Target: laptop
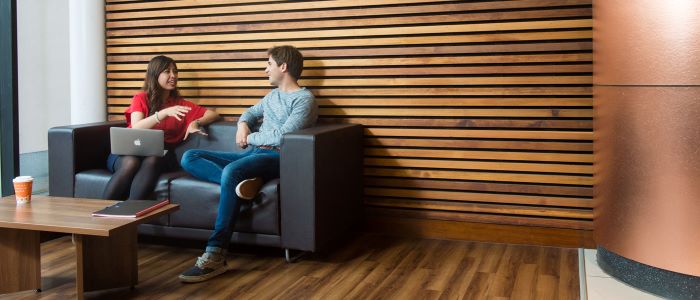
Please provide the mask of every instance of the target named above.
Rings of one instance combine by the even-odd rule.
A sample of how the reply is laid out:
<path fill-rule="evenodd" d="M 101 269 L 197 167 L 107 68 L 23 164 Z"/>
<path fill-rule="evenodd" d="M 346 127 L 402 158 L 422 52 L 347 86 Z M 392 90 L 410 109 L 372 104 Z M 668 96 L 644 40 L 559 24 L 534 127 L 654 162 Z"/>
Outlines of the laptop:
<path fill-rule="evenodd" d="M 122 155 L 145 156 L 164 156 L 167 152 L 164 148 L 164 134 L 162 130 L 124 128 L 122 127 L 110 127 L 111 154 Z"/>

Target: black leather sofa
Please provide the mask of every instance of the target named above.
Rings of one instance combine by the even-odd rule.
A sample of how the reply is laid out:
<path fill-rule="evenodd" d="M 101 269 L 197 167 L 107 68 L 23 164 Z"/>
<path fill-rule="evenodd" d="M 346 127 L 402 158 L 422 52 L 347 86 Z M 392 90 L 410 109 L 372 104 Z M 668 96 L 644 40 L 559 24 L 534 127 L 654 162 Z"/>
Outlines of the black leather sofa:
<path fill-rule="evenodd" d="M 355 229 L 362 219 L 362 126 L 354 124 L 328 124 L 285 134 L 282 139 L 280 154 L 280 178 L 264 184 L 259 195 L 251 202 L 244 204 L 231 241 L 235 243 L 280 247 L 285 249 L 289 260 L 289 250 L 317 252 L 346 235 L 348 231 Z M 125 126 L 124 122 L 105 122 L 99 123 L 51 128 L 48 134 L 49 150 L 49 194 L 55 196 L 91 198 L 100 198 L 103 190 L 111 175 L 106 168 L 106 159 L 110 151 L 109 128 L 115 126 Z M 152 198 L 169 198 L 172 202 L 180 205 L 179 211 L 139 227 L 139 234 L 186 239 L 205 240 L 210 236 L 216 216 L 219 198 L 220 185 L 197 180 L 183 171 L 162 174 Z M 186 150 L 194 148 L 233 151 L 243 151 L 235 144 L 236 124 L 231 122 L 217 122 L 207 127 L 208 136 L 194 135 L 175 149 L 178 160 Z"/>

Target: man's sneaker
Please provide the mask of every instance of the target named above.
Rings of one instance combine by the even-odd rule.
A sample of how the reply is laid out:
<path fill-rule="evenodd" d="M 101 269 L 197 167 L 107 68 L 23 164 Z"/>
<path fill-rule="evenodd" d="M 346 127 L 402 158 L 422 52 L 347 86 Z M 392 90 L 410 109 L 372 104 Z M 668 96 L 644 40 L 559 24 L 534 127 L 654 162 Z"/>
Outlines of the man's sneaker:
<path fill-rule="evenodd" d="M 254 199 L 258 192 L 259 192 L 263 182 L 262 178 L 256 177 L 257 178 L 248 179 L 241 182 L 236 186 L 236 193 L 239 198 L 246 200 L 250 200 Z"/>
<path fill-rule="evenodd" d="M 218 254 L 214 254 L 206 252 L 200 257 L 198 257 L 195 265 L 186 271 L 179 275 L 179 279 L 183 282 L 192 283 L 201 282 L 210 279 L 227 271 L 228 269 L 226 262 L 225 256 Z"/>

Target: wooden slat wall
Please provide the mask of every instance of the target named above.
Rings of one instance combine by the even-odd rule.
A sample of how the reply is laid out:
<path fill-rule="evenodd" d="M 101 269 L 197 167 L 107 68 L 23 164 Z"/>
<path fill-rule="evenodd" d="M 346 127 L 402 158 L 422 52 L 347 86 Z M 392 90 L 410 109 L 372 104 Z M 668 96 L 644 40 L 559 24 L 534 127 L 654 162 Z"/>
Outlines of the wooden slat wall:
<path fill-rule="evenodd" d="M 592 80 L 591 0 L 450 1 L 430 0 L 345 0 L 305 1 L 220 0 L 140 1 L 106 0 L 109 119 L 122 119 L 122 112 L 141 85 L 147 60 L 160 53 L 176 58 L 180 71 L 180 90 L 188 99 L 213 109 L 232 121 L 271 89 L 263 72 L 269 46 L 291 44 L 300 48 L 307 58 L 301 84 L 312 89 L 321 108 L 321 122 L 349 122 L 365 124 L 365 201 L 370 218 L 404 218 L 558 228 L 583 231 L 592 230 Z"/>

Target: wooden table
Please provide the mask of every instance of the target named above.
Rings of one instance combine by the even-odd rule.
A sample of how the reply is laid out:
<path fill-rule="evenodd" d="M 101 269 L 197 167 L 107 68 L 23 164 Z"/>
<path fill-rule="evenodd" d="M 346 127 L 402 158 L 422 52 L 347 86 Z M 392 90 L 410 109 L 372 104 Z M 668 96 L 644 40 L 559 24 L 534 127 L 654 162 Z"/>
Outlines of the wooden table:
<path fill-rule="evenodd" d="M 137 253 L 137 225 L 162 215 L 171 213 L 179 209 L 179 205 L 169 204 L 147 215 L 137 218 L 114 218 L 92 217 L 91 213 L 112 204 L 117 201 L 58 197 L 33 195 L 29 204 L 16 204 L 14 196 L 0 198 L 0 294 L 34 289 L 40 291 L 41 285 L 40 240 L 39 235 L 41 231 L 73 234 L 75 244 L 77 273 L 76 284 L 78 300 L 83 298 L 83 292 L 109 288 L 135 286 L 138 282 Z"/>

